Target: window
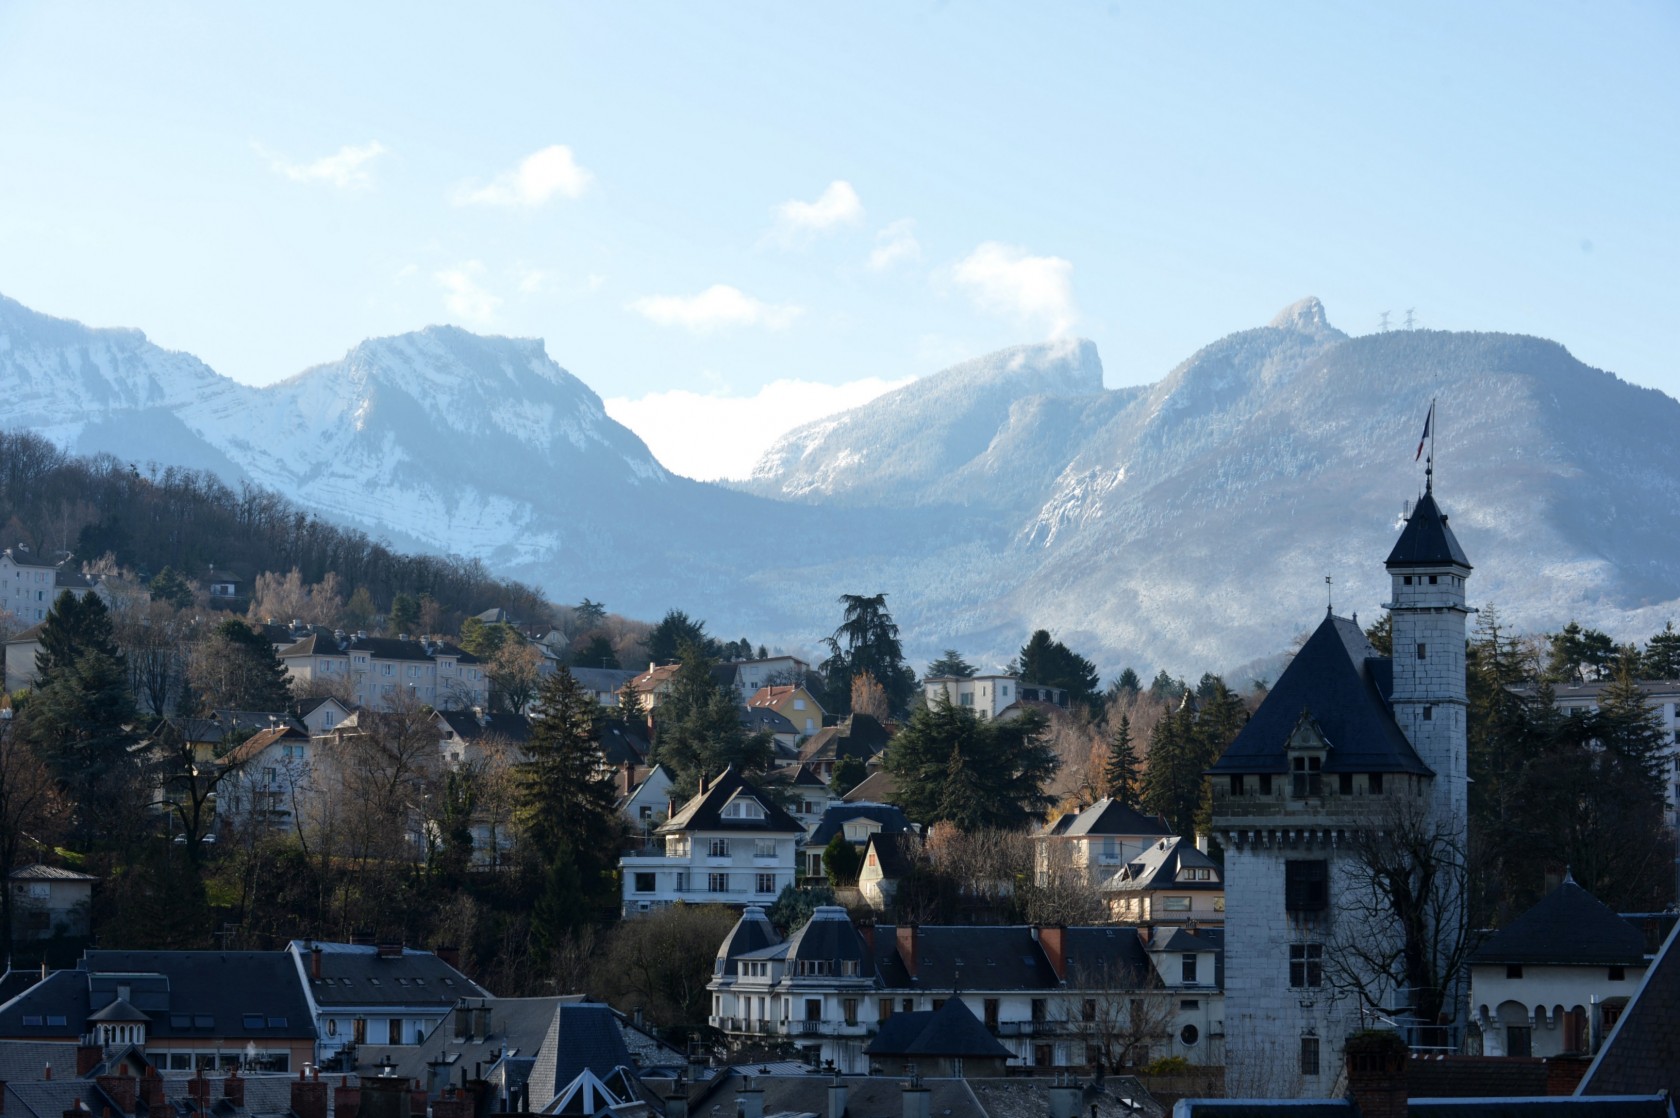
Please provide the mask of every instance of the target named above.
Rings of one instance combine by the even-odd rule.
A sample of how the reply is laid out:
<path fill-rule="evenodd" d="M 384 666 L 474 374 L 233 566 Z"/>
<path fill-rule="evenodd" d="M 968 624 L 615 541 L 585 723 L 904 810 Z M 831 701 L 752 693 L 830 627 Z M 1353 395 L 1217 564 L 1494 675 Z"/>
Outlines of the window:
<path fill-rule="evenodd" d="M 1053 1046 L 1048 1044 L 1036 1044 L 1034 1048 L 1033 1066 L 1044 1068 L 1052 1067 L 1053 1057 Z"/>
<path fill-rule="evenodd" d="M 901 1006 L 901 1011 L 907 1013 L 914 1011 L 914 998 L 903 998 Z"/>
<path fill-rule="evenodd" d="M 1186 985 L 1195 985 L 1198 980 L 1198 956 L 1192 952 L 1181 955 L 1181 982 Z"/>
<path fill-rule="evenodd" d="M 1625 968 L 1621 966 L 1612 966 L 1608 968 L 1607 980 L 1612 981 L 1621 981 L 1625 980 Z"/>
<path fill-rule="evenodd" d="M 1272 774 L 1265 773 L 1258 775 L 1259 789 L 1260 794 L 1269 796 L 1272 792 Z"/>
<path fill-rule="evenodd" d="M 842 1005 L 844 1020 L 847 1025 L 856 1025 L 858 1021 L 858 998 L 843 998 Z"/>
<path fill-rule="evenodd" d="M 776 890 L 776 875 L 772 873 L 757 873 L 755 877 L 755 891 L 760 894 L 774 894 Z"/>
<path fill-rule="evenodd" d="M 247 1030 L 264 1029 L 264 1016 L 260 1014 L 244 1014 L 242 1018 L 242 1027 Z"/>
<path fill-rule="evenodd" d="M 1187 1046 L 1193 1046 L 1199 1041 L 1199 1031 L 1195 1025 L 1191 1024 L 1187 1024 L 1181 1029 L 1180 1036 L 1180 1040 L 1183 1045 Z"/>
<path fill-rule="evenodd" d="M 1506 975 L 1507 979 L 1521 979 L 1523 976 L 1523 967 L 1519 964 L 1512 964 L 1506 966 Z"/>
<path fill-rule="evenodd" d="M 1083 1000 L 1081 1007 L 1081 1020 L 1085 1022 L 1095 1022 L 1097 1014 L 1097 1003 L 1095 998 L 1088 998 Z"/>
<path fill-rule="evenodd" d="M 1367 778 L 1368 789 L 1371 794 L 1381 794 L 1383 790 L 1383 774 L 1379 773 L 1370 773 Z"/>
<path fill-rule="evenodd" d="M 725 808 L 722 814 L 725 818 L 736 819 L 762 819 L 766 817 L 763 806 L 755 800 L 748 798 L 732 800 Z"/>
<path fill-rule="evenodd" d="M 1318 757 L 1297 756 L 1292 759 L 1293 787 L 1295 797 L 1317 796 L 1322 794 L 1321 773 L 1322 760 Z"/>
<path fill-rule="evenodd" d="M 1532 1053 L 1532 1029 L 1528 1026 L 1506 1026 L 1506 1055 L 1513 1057 L 1530 1057 Z"/>
<path fill-rule="evenodd" d="M 1046 1019 L 1046 1000 L 1041 998 L 1035 998 L 1031 1000 L 1031 1020 L 1035 1023 L 1043 1023 Z"/>
<path fill-rule="evenodd" d="M 804 711 L 806 708 L 806 703 L 804 699 L 800 698 L 795 698 L 793 701 L 793 708 L 797 711 Z"/>
<path fill-rule="evenodd" d="M 1417 653 L 1417 659 L 1422 661 L 1427 659 L 1427 644 L 1420 642 L 1416 645 Z"/>
<path fill-rule="evenodd" d="M 757 839 L 754 845 L 754 857 L 761 859 L 774 859 L 777 855 L 777 845 L 774 839 Z"/>
<path fill-rule="evenodd" d="M 1179 1008 L 1183 1011 L 1192 1011 L 1199 1010 L 1200 1006 L 1200 1000 L 1192 998 L 1190 999 L 1181 999 Z"/>
<path fill-rule="evenodd" d="M 1303 1036 L 1300 1040 L 1300 1074 L 1304 1077 L 1320 1075 L 1320 1056 L 1319 1039 L 1315 1036 Z"/>
<path fill-rule="evenodd" d="M 656 891 L 656 874 L 651 872 L 637 872 L 634 876 L 634 883 L 635 891 L 639 893 L 650 893 Z"/>
<path fill-rule="evenodd" d="M 1095 1068 L 1102 1060 L 1102 1050 L 1099 1045 L 1087 1044 L 1085 1050 L 1085 1057 L 1086 1065 Z"/>
<path fill-rule="evenodd" d="M 1191 898 L 1187 896 L 1167 896 L 1163 898 L 1164 910 L 1170 912 L 1187 912 L 1191 910 Z"/>
<path fill-rule="evenodd" d="M 1230 793 L 1235 796 L 1239 796 L 1244 794 L 1244 776 L 1241 774 L 1232 774 L 1230 777 Z"/>
<path fill-rule="evenodd" d="M 1412 576 L 1403 576 L 1403 584 L 1408 586 L 1412 585 Z"/>
<path fill-rule="evenodd" d="M 1310 860 L 1292 859 L 1285 862 L 1286 875 L 1286 910 L 1290 912 L 1322 912 L 1328 907 L 1328 863 L 1323 860 Z"/>
<path fill-rule="evenodd" d="M 715 838 L 710 840 L 709 849 L 709 855 L 712 857 L 723 857 L 725 858 L 730 856 L 730 844 L 729 839 Z"/>
<path fill-rule="evenodd" d="M 1316 943 L 1290 945 L 1290 986 L 1294 988 L 1319 988 L 1322 984 L 1322 973 L 1323 945 Z"/>
<path fill-rule="evenodd" d="M 1428 580 L 1430 585 L 1434 585 L 1438 584 L 1438 575 L 1429 575 Z"/>
<path fill-rule="evenodd" d="M 403 1021 L 400 1019 L 390 1019 L 388 1023 L 388 1029 L 389 1043 L 394 1044 L 403 1044 Z"/>
<path fill-rule="evenodd" d="M 878 1020 L 885 1022 L 891 1017 L 893 1012 L 893 999 L 889 998 L 879 998 Z"/>
<path fill-rule="evenodd" d="M 966 707 L 973 706 L 973 694 L 965 692 L 960 695 L 960 705 Z"/>
<path fill-rule="evenodd" d="M 1433 710 L 1432 705 L 1425 705 L 1422 709 L 1422 719 L 1426 721 L 1433 721 Z"/>
<path fill-rule="evenodd" d="M 714 893 L 723 893 L 729 891 L 729 875 L 725 873 L 709 873 L 708 878 L 708 891 Z"/>
<path fill-rule="evenodd" d="M 1353 775 L 1349 773 L 1343 773 L 1338 775 L 1338 792 L 1342 795 L 1351 795 L 1354 791 L 1354 786 Z"/>

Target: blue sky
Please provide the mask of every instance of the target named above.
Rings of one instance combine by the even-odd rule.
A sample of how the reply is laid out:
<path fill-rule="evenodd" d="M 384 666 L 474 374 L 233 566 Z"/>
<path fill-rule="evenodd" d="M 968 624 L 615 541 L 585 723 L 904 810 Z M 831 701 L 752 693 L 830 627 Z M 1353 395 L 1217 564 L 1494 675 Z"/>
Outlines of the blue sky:
<path fill-rule="evenodd" d="M 1413 307 L 1422 327 L 1539 333 L 1627 379 L 1680 394 L 1672 326 L 1680 278 L 1680 4 L 854 4 L 52 5 L 0 4 L 0 291 L 37 309 L 99 325 L 132 325 L 244 382 L 267 383 L 336 357 L 363 338 L 448 321 L 482 332 L 538 337 L 680 471 L 739 475 L 776 430 L 978 353 L 1063 333 L 1095 339 L 1111 386 L 1155 380 L 1199 346 L 1316 293 L 1337 326 L 1361 334 Z"/>

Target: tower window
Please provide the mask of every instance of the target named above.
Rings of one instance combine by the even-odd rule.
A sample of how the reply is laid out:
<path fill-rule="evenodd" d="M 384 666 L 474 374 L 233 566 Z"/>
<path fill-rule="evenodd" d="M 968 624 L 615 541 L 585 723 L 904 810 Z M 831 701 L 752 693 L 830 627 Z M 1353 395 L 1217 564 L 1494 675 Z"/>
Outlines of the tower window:
<path fill-rule="evenodd" d="M 1427 645 L 1421 642 L 1417 644 L 1417 659 L 1421 661 L 1427 659 Z"/>
<path fill-rule="evenodd" d="M 1373 794 L 1380 794 L 1383 789 L 1383 774 L 1379 773 L 1372 773 L 1368 775 L 1367 781 L 1369 792 Z"/>
<path fill-rule="evenodd" d="M 1324 860 L 1308 860 L 1292 859 L 1285 862 L 1286 910 L 1292 912 L 1322 912 L 1328 907 L 1328 863 Z"/>
<path fill-rule="evenodd" d="M 1434 575 L 1430 575 L 1428 578 L 1430 585 L 1436 585 L 1438 582 L 1438 576 Z"/>
<path fill-rule="evenodd" d="M 1341 795 L 1352 795 L 1354 791 L 1353 773 L 1343 773 L 1338 776 L 1339 785 L 1338 790 Z"/>
<path fill-rule="evenodd" d="M 1432 721 L 1433 708 L 1429 705 L 1425 705 L 1422 709 L 1422 719 L 1426 721 Z"/>
<path fill-rule="evenodd" d="M 1230 779 L 1230 793 L 1236 796 L 1240 796 L 1244 794 L 1244 778 L 1242 774 L 1231 774 Z"/>
<path fill-rule="evenodd" d="M 1304 757 L 1298 756 L 1292 759 L 1293 793 L 1296 797 L 1318 796 L 1322 794 L 1321 759 L 1317 757 Z"/>
<path fill-rule="evenodd" d="M 1412 585 L 1413 580 L 1411 576 L 1403 576 L 1403 584 L 1408 586 Z"/>
<path fill-rule="evenodd" d="M 1319 1039 L 1315 1036 L 1302 1036 L 1300 1040 L 1300 1073 L 1303 1077 L 1316 1076 L 1320 1075 L 1320 1058 Z"/>
<path fill-rule="evenodd" d="M 1272 792 L 1272 774 L 1268 773 L 1258 774 L 1259 788 L 1260 795 L 1270 795 Z"/>

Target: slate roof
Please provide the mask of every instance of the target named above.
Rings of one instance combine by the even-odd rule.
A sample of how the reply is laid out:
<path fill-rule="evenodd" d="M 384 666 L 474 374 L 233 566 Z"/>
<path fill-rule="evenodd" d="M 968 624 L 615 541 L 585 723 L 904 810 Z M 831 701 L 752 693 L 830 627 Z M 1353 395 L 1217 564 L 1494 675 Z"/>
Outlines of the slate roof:
<path fill-rule="evenodd" d="M 1386 567 L 1434 567 L 1451 564 L 1471 569 L 1471 565 L 1448 524 L 1448 517 L 1440 509 L 1430 491 L 1426 491 L 1407 518 L 1406 526 L 1385 563 Z"/>
<path fill-rule="evenodd" d="M 860 977 L 869 977 L 871 962 L 866 944 L 853 926 L 845 908 L 837 905 L 818 906 L 808 921 L 790 936 L 787 945 L 787 956 L 790 966 L 799 961 L 822 960 L 859 962 Z"/>
<path fill-rule="evenodd" d="M 484 662 L 476 656 L 447 642 L 359 636 L 340 638 L 333 634 L 313 633 L 296 643 L 278 651 L 276 655 L 282 659 L 326 655 L 348 655 L 351 651 L 364 652 L 374 659 L 384 660 L 432 662 L 438 654 L 453 657 L 461 664 L 478 664 Z"/>
<path fill-rule="evenodd" d="M 102 1011 L 131 1014 L 114 1020 L 136 1020 L 130 1010 L 144 1015 L 152 1037 L 246 1040 L 315 1039 L 316 1029 L 291 959 L 285 952 L 143 951 L 87 951 L 76 968 L 54 972 L 0 1008 L 0 1036 L 18 1038 L 79 1036 Z M 121 985 L 129 988 L 128 1007 L 114 1009 Z"/>
<path fill-rule="evenodd" d="M 741 917 L 719 946 L 713 972 L 719 974 L 725 973 L 727 961 L 779 944 L 781 940 L 770 923 L 762 906 L 750 905 L 744 909 Z"/>
<path fill-rule="evenodd" d="M 741 706 L 740 711 L 740 723 L 750 733 L 768 733 L 774 735 L 794 735 L 798 732 L 791 720 L 773 709 L 766 707 Z"/>
<path fill-rule="evenodd" d="M 451 1007 L 462 997 L 490 997 L 489 993 L 433 953 L 405 947 L 397 957 L 380 957 L 378 947 L 340 943 L 292 941 L 290 950 L 302 968 L 292 973 L 306 976 L 313 1001 L 321 1008 L 379 1006 Z M 321 947 L 321 978 L 312 978 L 311 946 Z"/>
<path fill-rule="evenodd" d="M 1146 983 L 1154 972 L 1146 950 L 1133 926 L 1068 927 L 1063 933 L 1063 950 L 1068 986 L 1102 989 L 1134 989 Z"/>
<path fill-rule="evenodd" d="M 877 865 L 884 879 L 895 880 L 901 878 L 910 872 L 914 865 L 914 853 L 921 845 L 921 838 L 917 833 L 907 830 L 895 832 L 878 832 L 870 836 L 865 848 L 865 860 L 871 851 L 877 855 Z"/>
<path fill-rule="evenodd" d="M 607 721 L 601 725 L 598 743 L 606 763 L 620 770 L 627 761 L 636 766 L 643 765 L 652 745 L 645 736 L 627 728 L 620 722 Z"/>
<path fill-rule="evenodd" d="M 879 1024 L 879 1031 L 865 1048 L 867 1055 L 981 1058 L 1012 1058 L 1014 1054 L 997 1040 L 973 1014 L 959 996 L 951 996 L 939 1010 L 895 1014 Z"/>
<path fill-rule="evenodd" d="M 799 755 L 803 762 L 835 761 L 851 756 L 866 762 L 885 749 L 890 737 L 886 728 L 870 714 L 854 713 L 837 725 L 821 728 L 807 740 Z"/>
<path fill-rule="evenodd" d="M 620 1022 L 609 1006 L 595 1003 L 562 1004 L 556 1008 L 528 1079 L 531 1110 L 541 1110 L 586 1069 L 602 1080 L 608 1078 L 616 1067 L 634 1068 L 634 1062 L 623 1040 Z"/>
<path fill-rule="evenodd" d="M 1104 797 L 1075 815 L 1064 815 L 1043 830 L 1040 834 L 1064 837 L 1107 836 L 1168 836 L 1174 833 L 1163 816 L 1148 816 L 1112 798 Z"/>
<path fill-rule="evenodd" d="M 1542 964 L 1586 966 L 1643 966 L 1646 960 L 1644 938 L 1642 933 L 1568 877 L 1551 893 L 1483 942 L 1472 957 L 1473 964 Z"/>
<path fill-rule="evenodd" d="M 878 925 L 875 934 L 875 967 L 883 985 L 888 988 L 1019 990 L 1052 989 L 1059 981 L 1028 926 L 982 926 L 978 925 L 922 926 L 917 929 L 918 974 L 913 982 L 898 952 L 896 925 Z"/>
<path fill-rule="evenodd" d="M 912 830 L 911 823 L 899 807 L 889 804 L 841 801 L 828 807 L 806 842 L 807 847 L 824 847 L 838 833 L 842 833 L 845 822 L 863 819 L 879 824 L 882 833 L 894 833 Z"/>
<path fill-rule="evenodd" d="M 1175 890 L 1206 891 L 1222 890 L 1221 870 L 1210 858 L 1180 836 L 1175 835 L 1155 843 L 1100 886 L 1101 891 L 1131 892 L 1170 887 Z M 1178 881 L 1177 876 L 1182 869 L 1211 869 L 1210 880 Z"/>
<path fill-rule="evenodd" d="M 472 710 L 439 710 L 435 712 L 437 718 L 457 740 L 470 743 L 489 736 L 495 736 L 511 742 L 518 743 L 530 740 L 530 721 L 524 716 L 507 712 L 488 712 L 482 715 Z"/>
<path fill-rule="evenodd" d="M 593 668 L 578 666 L 570 666 L 565 669 L 581 687 L 587 690 L 599 693 L 616 692 L 638 674 L 633 671 L 623 669 Z"/>
<path fill-rule="evenodd" d="M 883 769 L 871 773 L 842 798 L 847 803 L 866 802 L 894 802 L 897 790 L 895 779 Z"/>
<path fill-rule="evenodd" d="M 1392 688 L 1391 664 L 1376 653 L 1355 621 L 1330 615 L 1322 622 L 1292 660 L 1261 705 L 1209 773 L 1287 773 L 1286 745 L 1304 712 L 1312 718 L 1330 746 L 1322 770 L 1327 773 L 1379 772 L 1433 775 L 1394 722 L 1387 696 Z"/>
<path fill-rule="evenodd" d="M 769 1065 L 778 1074 L 757 1074 L 759 1065 L 728 1070 L 701 1090 L 690 1102 L 691 1115 L 736 1115 L 738 1094 L 745 1086 L 744 1072 L 751 1075 L 755 1086 L 762 1091 L 762 1113 L 769 1118 L 802 1118 L 828 1115 L 829 1076 L 812 1074 L 802 1066 L 782 1074 L 780 1065 Z M 903 1113 L 902 1079 L 883 1076 L 861 1077 L 841 1077 L 847 1089 L 847 1114 L 851 1116 L 897 1116 Z M 976 1097 L 970 1081 L 944 1078 L 923 1080 L 929 1091 L 929 1114 L 967 1118 L 989 1118 L 997 1112 L 986 1109 Z M 1040 1108 L 1033 1118 L 1044 1113 Z"/>
<path fill-rule="evenodd" d="M 1676 944 L 1680 929 L 1677 925 L 1650 966 L 1577 1090 L 1577 1094 L 1592 1096 L 1644 1093 L 1666 1090 L 1670 1099 L 1680 1097 L 1680 1012 L 1680 948 Z"/>
<path fill-rule="evenodd" d="M 446 1065 L 443 1077 L 452 1083 L 459 1083 L 459 1070 L 481 1064 L 487 1069 L 499 1056 L 535 1058 L 552 1026 L 556 1010 L 562 1005 L 583 1000 L 583 994 L 556 997 L 488 998 L 464 999 L 439 1023 L 419 1046 L 403 1049 L 394 1074 L 429 1084 L 432 1065 Z M 457 1038 L 457 1015 L 486 1008 L 491 1012 L 488 1036 L 472 1032 L 468 1021 L 469 1036 Z"/>
<path fill-rule="evenodd" d="M 707 790 L 693 797 L 668 820 L 657 829 L 658 833 L 701 830 L 706 831 L 738 831 L 777 834 L 804 834 L 805 826 L 738 774 L 732 765 L 708 785 Z M 765 814 L 763 819 L 746 819 L 724 818 L 721 811 L 739 792 L 754 799 L 763 807 Z"/>

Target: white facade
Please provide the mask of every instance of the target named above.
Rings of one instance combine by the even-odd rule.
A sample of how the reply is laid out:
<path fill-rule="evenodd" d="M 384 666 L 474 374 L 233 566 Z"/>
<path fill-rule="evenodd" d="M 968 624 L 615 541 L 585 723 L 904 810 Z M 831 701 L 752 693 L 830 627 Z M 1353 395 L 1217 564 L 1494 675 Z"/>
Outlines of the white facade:
<path fill-rule="evenodd" d="M 9 548 L 0 552 L 0 612 L 11 614 L 19 623 L 26 627 L 43 621 L 56 595 L 56 567 L 37 560 L 27 552 Z"/>
<path fill-rule="evenodd" d="M 1645 966 L 1497 965 L 1475 965 L 1471 969 L 1471 1014 L 1481 1033 L 1483 1055 L 1548 1057 L 1566 1054 L 1585 1055 L 1596 1052 L 1643 978 Z"/>
<path fill-rule="evenodd" d="M 983 720 L 994 718 L 1003 710 L 1019 700 L 1019 679 L 1006 675 L 978 675 L 971 678 L 937 677 L 926 679 L 923 684 L 924 698 L 931 705 L 942 697 L 952 705 L 973 710 Z"/>
<path fill-rule="evenodd" d="M 772 903 L 784 887 L 795 883 L 797 838 L 789 835 L 748 836 L 736 831 L 699 830 L 654 836 L 654 846 L 620 857 L 624 916 L 642 915 L 680 900 L 690 904 L 719 903 L 741 906 Z"/>
<path fill-rule="evenodd" d="M 358 636 L 336 640 L 315 636 L 281 651 L 279 656 L 295 686 L 318 682 L 346 696 L 349 702 L 376 710 L 388 710 L 410 703 L 452 710 L 489 706 L 489 677 L 484 665 L 475 657 L 443 641 L 408 641 Z"/>

